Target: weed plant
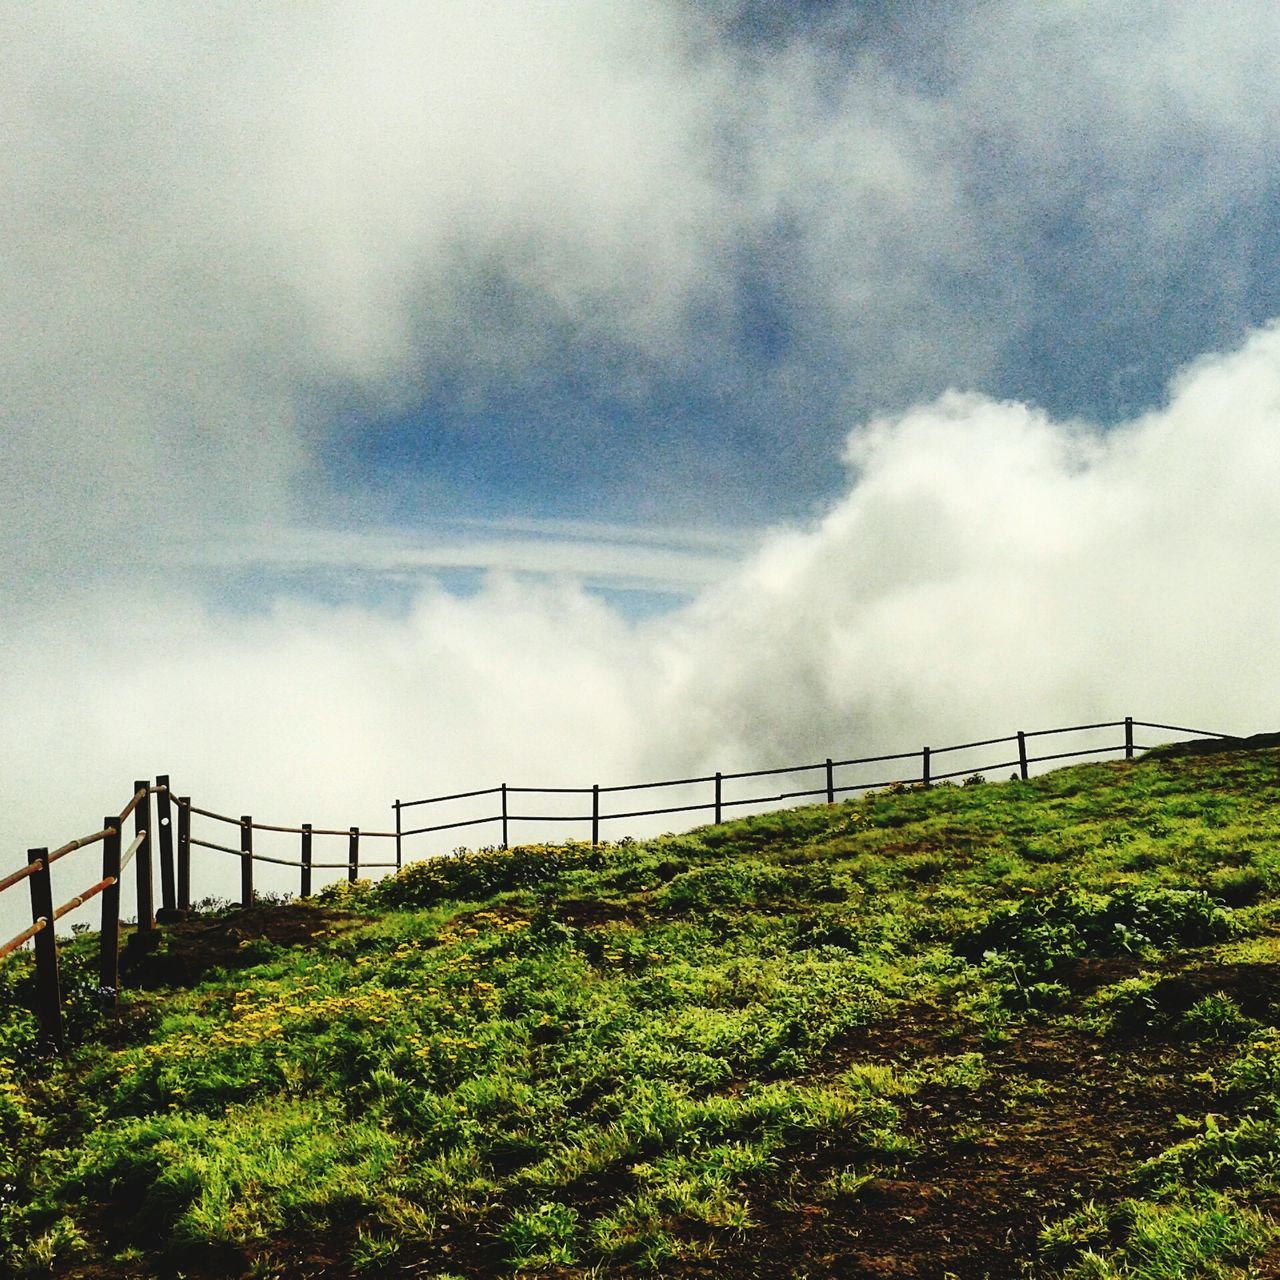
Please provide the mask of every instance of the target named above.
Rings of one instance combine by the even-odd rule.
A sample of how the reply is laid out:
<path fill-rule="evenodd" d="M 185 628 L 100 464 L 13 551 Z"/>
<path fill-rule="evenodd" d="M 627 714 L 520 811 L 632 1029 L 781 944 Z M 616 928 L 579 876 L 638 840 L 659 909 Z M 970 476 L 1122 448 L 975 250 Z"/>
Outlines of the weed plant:
<path fill-rule="evenodd" d="M 1276 755 L 1264 753 L 1076 767 L 1026 782 L 899 789 L 839 805 L 777 812 L 656 840 L 463 851 L 265 913 L 308 935 L 306 945 L 263 943 L 191 985 L 127 992 L 118 1016 L 92 987 L 92 937 L 65 946 L 71 1051 L 57 1060 L 39 1053 L 25 957 L 0 967 L 0 1266 L 13 1274 L 176 1275 L 192 1265 L 236 1275 L 724 1274 L 813 1274 L 895 1217 L 874 1207 L 954 1165 L 958 1188 L 1027 1116 L 1057 1107 L 1077 1061 L 1121 1077 L 1122 1045 L 1174 1079 L 1160 1053 L 1200 1054 L 1200 1102 L 1181 1129 L 1154 1104 L 1142 1150 L 1109 1165 L 1103 1198 L 1034 1181 L 1018 1217 L 1020 1264 L 1044 1277 L 1242 1275 L 1277 1247 L 1267 1197 L 1280 1195 L 1280 1052 L 1272 1012 L 1223 985 L 1170 1013 L 1159 996 L 1167 973 L 1271 945 L 1279 843 Z M 1060 1074 L 1009 1075 L 1049 1044 L 1070 1057 Z M 1092 965 L 1108 980 L 1081 992 Z"/>

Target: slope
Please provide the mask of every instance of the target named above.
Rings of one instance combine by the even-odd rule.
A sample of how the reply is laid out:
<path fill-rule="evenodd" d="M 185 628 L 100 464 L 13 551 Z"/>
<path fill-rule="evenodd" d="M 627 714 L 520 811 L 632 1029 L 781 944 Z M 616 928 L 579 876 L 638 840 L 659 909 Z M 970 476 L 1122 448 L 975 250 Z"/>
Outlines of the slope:
<path fill-rule="evenodd" d="M 72 1052 L 59 1061 L 37 1056 L 23 962 L 0 968 L 0 1254 L 14 1274 L 98 1277 L 617 1276 L 1013 1278 L 1268 1276 L 1280 1270 L 1280 899 L 1280 754 L 1261 750 L 1075 767 L 1026 781 L 885 791 L 848 804 L 782 812 L 641 843 L 485 850 L 415 865 L 378 885 L 343 886 L 313 901 L 220 912 L 163 930 L 153 950 L 130 949 L 123 1013 L 97 1011 L 88 937 L 70 946 Z"/>

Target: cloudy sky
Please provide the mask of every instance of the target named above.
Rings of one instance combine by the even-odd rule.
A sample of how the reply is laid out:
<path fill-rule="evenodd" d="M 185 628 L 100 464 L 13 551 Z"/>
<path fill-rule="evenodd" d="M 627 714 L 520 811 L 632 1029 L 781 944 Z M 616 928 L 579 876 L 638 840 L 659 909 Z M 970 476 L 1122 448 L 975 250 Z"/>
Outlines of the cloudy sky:
<path fill-rule="evenodd" d="M 1280 608 L 1271 573 L 1280 545 L 1280 23 L 1272 0 L 975 0 L 399 2 L 48 3 L 0 5 L 0 468 L 0 702 L 6 862 L 89 829 L 142 777 L 166 771 L 200 803 L 281 823 L 386 825 L 390 800 L 507 780 L 563 786 L 819 759 L 1125 714 L 1243 733 L 1277 728 Z"/>

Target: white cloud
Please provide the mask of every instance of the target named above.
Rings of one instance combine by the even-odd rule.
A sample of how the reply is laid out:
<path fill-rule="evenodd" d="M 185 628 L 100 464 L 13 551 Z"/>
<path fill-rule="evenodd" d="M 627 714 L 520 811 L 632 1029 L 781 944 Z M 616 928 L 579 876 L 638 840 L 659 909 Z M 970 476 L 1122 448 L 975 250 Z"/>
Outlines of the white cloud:
<path fill-rule="evenodd" d="M 552 786 L 614 783 L 878 752 L 1132 714 L 1240 734 L 1274 728 L 1280 679 L 1280 601 L 1269 581 L 1280 546 L 1280 328 L 1267 328 L 1234 353 L 1203 359 L 1176 380 L 1166 407 L 1105 435 L 1022 406 L 959 393 L 852 432 L 849 493 L 813 528 L 781 530 L 681 613 L 632 623 L 572 585 L 494 578 L 471 599 L 425 591 L 406 615 L 282 600 L 265 616 L 228 615 L 143 585 L 134 595 L 70 595 L 5 635 L 8 677 L 0 693 L 0 720 L 24 731 L 6 735 L 0 765 L 6 780 L 3 847 L 57 843 L 90 828 L 137 777 L 165 770 L 202 805 L 284 823 L 384 825 L 390 801 L 508 782 Z M 496 839 L 496 828 L 456 836 L 472 844 Z M 215 886 L 233 893 L 233 864 Z"/>

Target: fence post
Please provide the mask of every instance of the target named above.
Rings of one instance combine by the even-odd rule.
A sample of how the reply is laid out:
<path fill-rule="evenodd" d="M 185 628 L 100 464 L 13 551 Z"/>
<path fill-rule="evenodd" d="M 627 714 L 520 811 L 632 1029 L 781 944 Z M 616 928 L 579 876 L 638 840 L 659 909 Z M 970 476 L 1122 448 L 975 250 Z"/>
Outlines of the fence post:
<path fill-rule="evenodd" d="M 190 845 L 191 797 L 178 797 L 177 897 L 179 909 L 188 913 L 191 909 L 190 872 L 191 843 Z"/>
<path fill-rule="evenodd" d="M 301 830 L 301 874 L 300 897 L 305 898 L 311 897 L 312 857 L 312 824 L 303 822 Z"/>
<path fill-rule="evenodd" d="M 253 862 L 252 854 L 253 840 L 252 818 L 248 815 L 241 815 L 241 892 L 242 907 L 247 908 L 251 907 L 254 901 Z"/>
<path fill-rule="evenodd" d="M 1028 779 L 1028 764 L 1025 732 L 1021 730 L 1017 732 L 1017 737 L 1019 756 L 1019 764 L 1020 778 L 1024 781 Z"/>
<path fill-rule="evenodd" d="M 157 775 L 156 815 L 159 838 L 159 855 L 161 878 L 161 896 L 163 909 L 167 912 L 174 912 L 176 908 L 175 875 L 173 841 L 173 830 L 171 820 L 171 798 L 169 792 L 169 779 L 167 775 Z"/>
<path fill-rule="evenodd" d="M 722 775 L 718 770 L 714 777 L 715 790 L 714 799 L 714 819 L 716 826 L 722 822 Z"/>
<path fill-rule="evenodd" d="M 925 787 L 931 786 L 931 751 L 930 747 L 926 746 L 922 749 L 922 782 Z"/>
<path fill-rule="evenodd" d="M 396 799 L 393 806 L 395 814 L 395 833 L 396 867 L 398 873 L 402 867 L 402 832 L 401 801 Z"/>
<path fill-rule="evenodd" d="M 28 849 L 28 864 L 40 864 L 40 869 L 29 877 L 33 925 L 43 918 L 46 926 L 34 936 L 36 975 L 35 1011 L 43 1039 L 60 1052 L 63 1047 L 63 1040 L 57 954 L 50 872 L 46 848 Z"/>
<path fill-rule="evenodd" d="M 1125 759 L 1132 759 L 1134 754 L 1134 739 L 1133 730 L 1134 724 L 1132 716 L 1126 716 L 1124 721 L 1125 733 Z"/>
<path fill-rule="evenodd" d="M 835 800 L 834 777 L 834 771 L 833 760 L 828 757 L 825 763 L 826 771 L 826 782 L 827 804 L 834 804 Z"/>
<path fill-rule="evenodd" d="M 507 783 L 501 783 L 501 848 L 508 849 L 508 806 Z"/>
<path fill-rule="evenodd" d="M 144 837 L 135 855 L 137 898 L 137 932 L 141 934 L 153 930 L 155 925 L 153 881 L 151 809 L 148 780 L 134 782 L 135 796 L 139 790 L 146 792 L 139 800 L 134 810 L 134 835 Z"/>
<path fill-rule="evenodd" d="M 600 789 L 599 784 L 593 784 L 592 793 L 592 844 L 593 848 L 597 847 L 599 842 L 599 795 Z"/>
<path fill-rule="evenodd" d="M 101 914 L 99 980 L 100 989 L 110 992 L 110 1002 L 112 1006 L 118 1003 L 119 974 L 120 882 L 121 839 L 118 815 L 107 815 L 102 826 L 111 833 L 104 838 L 102 866 L 103 879 L 114 876 L 114 882 L 103 891 Z"/>
<path fill-rule="evenodd" d="M 354 883 L 358 877 L 359 863 L 359 828 L 354 826 L 349 829 L 348 872 L 348 883 Z"/>

